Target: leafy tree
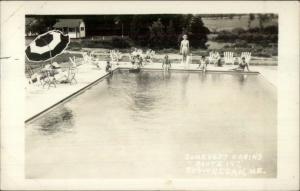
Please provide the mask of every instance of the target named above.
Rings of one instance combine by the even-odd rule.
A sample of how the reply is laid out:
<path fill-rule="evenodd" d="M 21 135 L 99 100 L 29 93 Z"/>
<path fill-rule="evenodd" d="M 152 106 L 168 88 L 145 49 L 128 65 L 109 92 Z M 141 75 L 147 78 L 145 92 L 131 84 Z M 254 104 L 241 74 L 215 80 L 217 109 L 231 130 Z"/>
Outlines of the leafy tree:
<path fill-rule="evenodd" d="M 271 19 L 268 14 L 258 14 L 259 24 L 261 30 L 265 29 L 264 28 L 264 24 Z"/>
<path fill-rule="evenodd" d="M 249 14 L 248 25 L 248 29 L 250 29 L 251 24 L 255 19 L 255 15 L 253 14 Z"/>
<path fill-rule="evenodd" d="M 151 26 L 149 26 L 150 36 L 149 42 L 151 47 L 160 47 L 164 44 L 162 43 L 163 41 L 165 36 L 164 31 L 164 25 L 162 23 L 160 17 L 158 20 L 153 22 Z"/>
<path fill-rule="evenodd" d="M 190 33 L 190 43 L 191 47 L 198 48 L 206 48 L 205 42 L 206 43 L 207 41 L 207 36 L 210 32 L 208 28 L 204 26 L 204 24 L 200 15 L 196 15 L 192 17 L 189 29 Z"/>
<path fill-rule="evenodd" d="M 177 37 L 175 29 L 173 24 L 173 20 L 170 20 L 168 25 L 166 29 L 166 37 L 165 42 L 166 40 L 166 45 L 169 47 L 173 47 L 177 46 L 178 42 L 176 41 L 176 37 Z"/>
<path fill-rule="evenodd" d="M 27 34 L 30 31 L 34 33 L 38 33 L 40 34 L 48 31 L 52 29 L 52 27 L 55 23 L 56 22 L 56 18 L 54 17 L 44 16 L 40 16 L 35 18 L 34 22 L 27 24 L 25 30 Z"/>
<path fill-rule="evenodd" d="M 136 40 L 139 32 L 138 21 L 138 16 L 133 16 L 132 20 L 130 24 L 130 37 L 135 40 Z"/>

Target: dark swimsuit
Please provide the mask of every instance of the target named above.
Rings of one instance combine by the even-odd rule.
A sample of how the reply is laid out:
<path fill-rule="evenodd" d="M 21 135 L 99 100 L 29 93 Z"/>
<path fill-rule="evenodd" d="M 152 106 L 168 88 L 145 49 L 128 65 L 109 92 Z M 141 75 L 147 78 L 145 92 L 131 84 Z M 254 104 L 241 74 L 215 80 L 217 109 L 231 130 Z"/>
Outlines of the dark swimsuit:
<path fill-rule="evenodd" d="M 247 64 L 243 62 L 239 64 L 239 67 L 244 70 Z"/>

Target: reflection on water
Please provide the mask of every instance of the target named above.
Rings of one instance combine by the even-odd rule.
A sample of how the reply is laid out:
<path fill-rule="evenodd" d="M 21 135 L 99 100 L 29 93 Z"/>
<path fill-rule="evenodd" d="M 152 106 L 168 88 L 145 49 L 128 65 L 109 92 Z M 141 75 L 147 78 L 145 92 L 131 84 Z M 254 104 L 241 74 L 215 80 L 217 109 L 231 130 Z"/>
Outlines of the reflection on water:
<path fill-rule="evenodd" d="M 207 77 L 206 73 L 201 72 L 200 74 L 199 72 L 199 76 L 201 83 L 205 82 Z M 212 79 L 216 78 L 213 76 L 218 76 L 216 75 L 211 76 L 214 78 Z"/>
<path fill-rule="evenodd" d="M 186 99 L 187 87 L 189 79 L 190 74 L 187 72 L 185 73 L 183 73 L 181 81 L 182 87 L 181 93 L 182 97 L 182 99 L 186 100 L 184 99 Z"/>
<path fill-rule="evenodd" d="M 61 107 L 63 108 L 56 109 L 50 112 L 39 120 L 38 121 L 39 130 L 42 134 L 47 135 L 63 132 L 71 131 L 72 128 L 74 123 L 74 117 L 71 110 L 65 107 Z"/>
<path fill-rule="evenodd" d="M 259 161 L 246 161 L 240 168 L 257 167 L 263 167 L 266 173 L 259 177 L 276 177 L 276 163 L 277 141 L 276 137 L 277 113 L 276 92 L 272 91 L 272 86 L 255 75 L 173 72 L 161 71 L 151 72 L 143 71 L 137 74 L 119 70 L 82 94 L 59 106 L 26 126 L 26 177 L 37 178 L 145 178 L 167 177 L 182 178 L 193 177 L 197 178 L 208 176 L 187 175 L 185 169 L 185 154 L 204 154 L 209 153 L 216 154 L 229 153 L 243 154 L 260 153 L 264 158 Z"/>
<path fill-rule="evenodd" d="M 161 81 L 159 76 L 158 75 L 156 79 L 151 78 L 150 73 L 146 72 L 142 72 L 138 75 L 133 74 L 135 79 L 136 84 L 135 91 L 131 91 L 131 97 L 132 97 L 134 101 L 133 100 L 134 106 L 133 104 L 131 108 L 136 112 L 147 112 L 151 111 L 154 107 L 155 104 L 161 99 L 161 95 L 158 93 L 149 93 L 155 91 L 156 87 L 160 86 Z"/>
<path fill-rule="evenodd" d="M 105 78 L 107 84 L 110 85 L 112 78 L 113 75 L 110 75 Z"/>
<path fill-rule="evenodd" d="M 163 74 L 163 78 L 165 81 L 169 81 L 171 78 L 171 72 L 169 69 L 168 71 L 164 71 Z"/>
<path fill-rule="evenodd" d="M 242 88 L 247 79 L 247 75 L 241 74 L 242 75 L 237 75 L 238 81 L 241 88 Z"/>

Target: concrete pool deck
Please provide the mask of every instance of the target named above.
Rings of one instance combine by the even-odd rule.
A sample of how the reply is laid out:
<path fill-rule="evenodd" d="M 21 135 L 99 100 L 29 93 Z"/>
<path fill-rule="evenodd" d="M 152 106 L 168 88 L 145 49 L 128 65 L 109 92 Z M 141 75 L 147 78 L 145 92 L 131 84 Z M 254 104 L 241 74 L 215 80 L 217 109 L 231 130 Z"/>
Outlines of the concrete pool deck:
<path fill-rule="evenodd" d="M 98 68 L 94 65 L 90 64 L 85 64 L 78 66 L 78 73 L 76 74 L 76 78 L 78 83 L 70 85 L 68 84 L 57 84 L 56 88 L 54 87 L 47 88 L 40 85 L 34 84 L 28 84 L 26 87 L 26 106 L 25 121 L 29 121 L 36 116 L 63 101 L 67 98 L 79 92 L 87 87 L 92 83 L 96 82 L 107 74 L 105 71 L 105 67 Z M 258 72 L 277 89 L 277 66 L 250 66 L 251 71 L 255 71 Z M 215 71 L 223 72 L 227 72 L 237 66 L 227 65 L 222 67 L 218 67 L 209 65 L 207 69 L 209 73 Z M 194 64 L 188 66 L 184 66 L 179 64 L 173 64 L 171 69 L 182 70 L 188 70 L 197 71 L 198 65 Z M 122 68 L 126 68 L 131 67 L 131 63 L 127 62 L 119 62 L 119 65 L 113 65 L 113 69 Z M 152 63 L 144 66 L 145 69 L 161 69 L 161 63 Z"/>

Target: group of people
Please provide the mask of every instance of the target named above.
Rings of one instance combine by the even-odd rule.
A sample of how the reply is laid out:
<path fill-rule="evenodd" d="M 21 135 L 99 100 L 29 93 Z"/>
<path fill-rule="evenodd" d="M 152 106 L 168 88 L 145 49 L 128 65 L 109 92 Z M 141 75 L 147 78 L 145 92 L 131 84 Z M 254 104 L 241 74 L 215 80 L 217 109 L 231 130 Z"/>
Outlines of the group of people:
<path fill-rule="evenodd" d="M 63 71 L 59 64 L 54 62 L 49 64 L 44 67 L 40 73 L 35 73 L 31 76 L 30 81 L 31 83 L 42 80 L 48 76 L 54 77 L 58 81 L 63 81 L 67 79 L 68 75 L 66 71 Z M 135 49 L 131 53 L 130 57 L 130 61 L 132 65 L 132 69 L 139 70 L 145 63 L 152 62 L 152 59 L 155 54 L 154 50 L 148 49 L 144 54 L 142 49 L 133 48 Z M 205 72 L 209 63 L 211 63 L 211 60 L 214 60 L 213 63 L 218 66 L 222 66 L 221 61 L 221 57 L 217 52 L 213 51 L 209 57 L 209 59 L 202 55 L 199 61 L 199 65 L 197 69 L 199 69 Z M 190 46 L 189 41 L 187 35 L 183 35 L 182 38 L 183 38 L 180 44 L 180 53 L 182 56 L 182 62 L 187 63 L 187 59 L 190 54 Z M 249 72 L 250 71 L 248 62 L 247 62 L 245 57 L 241 57 L 238 67 L 230 69 L 236 71 L 245 71 L 246 68 Z M 163 70 L 169 70 L 171 67 L 171 62 L 168 55 L 165 55 L 162 62 L 162 66 Z M 114 50 L 110 52 L 112 61 L 113 63 L 113 57 L 118 57 L 122 54 L 118 50 Z M 110 73 L 112 72 L 112 65 L 110 61 L 107 60 L 105 70 Z"/>
<path fill-rule="evenodd" d="M 29 83 L 33 83 L 37 82 L 39 83 L 43 80 L 47 78 L 54 78 L 56 82 L 58 82 L 62 83 L 68 80 L 68 71 L 66 71 L 62 70 L 62 68 L 57 62 L 53 62 L 53 63 L 46 64 L 41 70 L 40 72 L 35 72 L 37 73 L 32 74 L 29 80 Z"/>
<path fill-rule="evenodd" d="M 248 61 L 247 63 L 245 57 L 242 57 L 241 60 L 241 62 L 239 62 L 238 67 L 232 69 L 230 70 L 239 71 L 244 71 L 246 67 L 247 71 L 250 71 Z M 207 68 L 208 62 L 209 64 L 208 58 L 207 60 L 205 56 L 201 56 L 200 62 L 198 68 L 199 69 L 205 72 Z M 219 60 L 216 62 L 220 62 L 220 58 Z"/>
<path fill-rule="evenodd" d="M 187 39 L 187 35 L 183 35 L 183 40 L 181 41 L 180 48 L 180 53 L 182 56 L 182 62 L 186 63 L 188 55 L 189 55 L 189 51 L 190 47 L 189 46 L 189 40 Z M 250 71 L 248 61 L 247 63 L 245 57 L 242 57 L 240 63 L 239 61 L 238 67 L 232 69 L 232 70 L 237 71 L 244 71 L 246 67 L 248 71 Z M 200 62 L 198 68 L 205 72 L 207 68 L 209 61 L 205 56 L 201 56 Z M 217 55 L 216 52 L 213 52 L 215 57 L 216 63 L 219 66 L 221 66 L 221 59 L 218 53 Z"/>
<path fill-rule="evenodd" d="M 140 54 L 136 54 L 138 55 L 132 56 L 131 61 L 132 67 L 136 69 L 139 68 L 141 68 L 143 65 L 143 59 L 141 55 Z"/>
<path fill-rule="evenodd" d="M 149 49 L 148 49 L 144 54 L 142 49 L 141 49 L 134 48 L 133 52 L 131 53 L 130 58 L 133 68 L 138 68 L 142 67 L 144 63 L 148 63 L 152 61 L 153 60 L 151 60 L 155 53 L 153 50 Z"/>
<path fill-rule="evenodd" d="M 250 71 L 248 62 L 246 62 L 245 57 L 242 57 L 241 61 L 238 65 L 238 67 L 232 69 L 232 70 L 237 71 L 244 71 L 246 68 L 248 72 L 249 71 Z M 199 64 L 197 68 L 198 69 L 203 70 L 201 71 L 206 72 L 209 61 L 205 56 L 201 56 L 200 61 L 199 59 Z M 164 60 L 163 58 L 162 69 L 165 70 L 169 70 L 171 67 L 171 63 L 169 59 L 168 55 L 165 55 Z"/>

